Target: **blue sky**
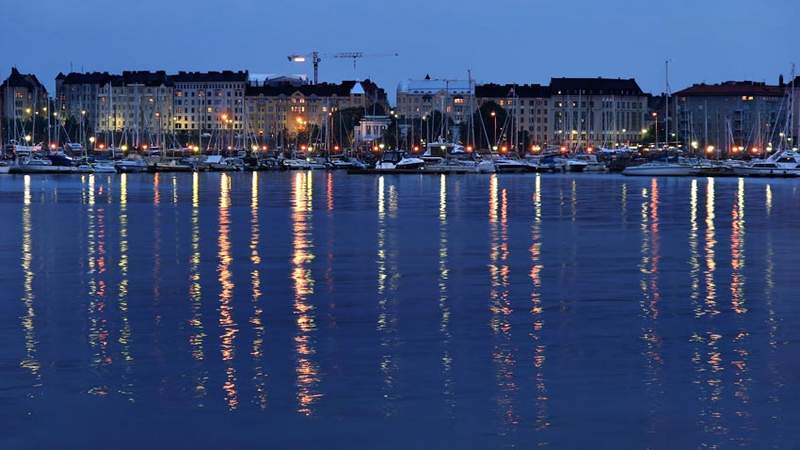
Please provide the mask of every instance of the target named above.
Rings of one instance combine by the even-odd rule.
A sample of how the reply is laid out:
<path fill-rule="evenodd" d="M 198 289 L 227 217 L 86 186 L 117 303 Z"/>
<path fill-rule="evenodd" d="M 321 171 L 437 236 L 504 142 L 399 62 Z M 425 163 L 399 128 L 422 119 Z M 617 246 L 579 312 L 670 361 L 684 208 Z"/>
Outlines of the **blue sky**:
<path fill-rule="evenodd" d="M 311 66 L 288 63 L 286 54 L 316 50 L 323 52 L 362 51 L 368 53 L 399 52 L 400 57 L 362 59 L 355 74 L 349 60 L 324 59 L 320 73 L 323 81 L 370 77 L 393 93 L 399 81 L 411 77 L 465 78 L 468 68 L 479 82 L 547 83 L 552 76 L 635 77 L 645 91 L 664 91 L 664 60 L 671 59 L 671 84 L 674 91 L 695 82 L 749 79 L 775 83 L 780 72 L 788 76 L 792 62 L 800 63 L 800 39 L 792 24 L 800 22 L 800 3 L 796 0 L 674 0 L 670 1 L 512 0 L 479 1 L 406 0 L 402 1 L 311 0 L 299 1 L 269 0 L 141 0 L 122 2 L 103 0 L 0 0 L 0 70 L 4 79 L 13 64 L 26 72 L 34 72 L 50 87 L 57 72 L 75 70 L 119 72 L 124 69 L 176 70 L 248 69 L 257 73 L 311 73 Z"/>

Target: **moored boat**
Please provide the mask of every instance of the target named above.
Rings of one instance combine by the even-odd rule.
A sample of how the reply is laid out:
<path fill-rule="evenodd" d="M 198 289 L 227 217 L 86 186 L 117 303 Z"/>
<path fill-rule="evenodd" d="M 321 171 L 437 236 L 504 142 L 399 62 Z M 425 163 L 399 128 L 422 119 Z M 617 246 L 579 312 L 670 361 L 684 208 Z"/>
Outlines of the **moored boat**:
<path fill-rule="evenodd" d="M 690 176 L 695 169 L 694 166 L 679 159 L 673 160 L 651 161 L 640 165 L 630 166 L 626 167 L 622 172 L 623 175 L 630 176 Z"/>
<path fill-rule="evenodd" d="M 777 152 L 765 160 L 755 160 L 748 164 L 733 167 L 734 173 L 739 176 L 762 177 L 796 177 L 800 176 L 800 155 L 796 152 L 787 150 L 782 152 Z"/>

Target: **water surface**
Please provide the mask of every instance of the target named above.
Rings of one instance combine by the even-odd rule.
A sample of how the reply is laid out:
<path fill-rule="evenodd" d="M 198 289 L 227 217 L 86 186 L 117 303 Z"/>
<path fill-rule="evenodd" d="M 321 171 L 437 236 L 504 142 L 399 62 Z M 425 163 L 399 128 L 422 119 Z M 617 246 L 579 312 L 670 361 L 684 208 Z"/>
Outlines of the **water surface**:
<path fill-rule="evenodd" d="M 790 180 L 627 178 L 612 175 L 350 176 L 343 173 L 266 173 L 49 176 L 0 176 L 0 288 L 0 448 L 254 448 L 509 448 L 601 446 L 671 448 L 718 447 L 790 447 L 800 442 L 800 361 L 797 290 L 800 183 Z"/>

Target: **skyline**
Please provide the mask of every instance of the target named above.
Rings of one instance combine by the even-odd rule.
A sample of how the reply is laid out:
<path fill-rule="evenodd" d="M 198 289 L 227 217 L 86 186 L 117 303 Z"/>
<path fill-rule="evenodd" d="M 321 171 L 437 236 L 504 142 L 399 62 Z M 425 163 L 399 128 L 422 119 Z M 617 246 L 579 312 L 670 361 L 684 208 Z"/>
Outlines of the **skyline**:
<path fill-rule="evenodd" d="M 586 77 L 635 78 L 644 91 L 658 94 L 665 90 L 664 60 L 670 59 L 670 84 L 673 91 L 701 82 L 714 83 L 732 80 L 750 80 L 775 84 L 782 73 L 788 81 L 792 62 L 799 61 L 789 39 L 774 38 L 792 35 L 791 25 L 800 17 L 800 6 L 788 0 L 770 0 L 753 9 L 745 0 L 699 5 L 684 1 L 672 11 L 647 11 L 647 7 L 622 0 L 607 1 L 601 5 L 586 1 L 572 2 L 570 9 L 551 1 L 502 0 L 488 7 L 475 0 L 463 1 L 456 9 L 442 2 L 428 4 L 419 0 L 402 2 L 403 9 L 393 9 L 382 2 L 365 4 L 351 0 L 339 1 L 332 7 L 313 8 L 322 2 L 265 5 L 253 0 L 240 0 L 224 4 L 206 5 L 207 12 L 187 0 L 164 3 L 146 0 L 114 9 L 97 0 L 67 6 L 54 0 L 2 0 L 8 13 L 0 17 L 0 28 L 6 36 L 24 36 L 39 23 L 60 25 L 29 34 L 28 40 L 0 40 L 0 72 L 6 77 L 12 66 L 37 75 L 48 89 L 53 89 L 57 72 L 81 71 L 164 70 L 248 70 L 252 73 L 311 74 L 311 64 L 290 63 L 285 56 L 296 53 L 362 51 L 366 53 L 399 53 L 398 57 L 361 58 L 354 72 L 351 60 L 324 58 L 320 66 L 320 82 L 370 78 L 386 89 L 392 101 L 399 81 L 430 75 L 435 78 L 465 79 L 469 69 L 477 82 L 548 84 L 550 77 Z"/>

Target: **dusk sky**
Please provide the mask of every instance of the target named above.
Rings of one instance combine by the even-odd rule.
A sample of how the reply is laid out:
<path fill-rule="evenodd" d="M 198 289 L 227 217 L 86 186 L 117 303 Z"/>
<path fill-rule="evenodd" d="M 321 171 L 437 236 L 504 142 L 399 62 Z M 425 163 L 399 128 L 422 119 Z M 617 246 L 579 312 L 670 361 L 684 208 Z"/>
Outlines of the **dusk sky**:
<path fill-rule="evenodd" d="M 342 0 L 268 1 L 139 0 L 130 2 L 41 0 L 0 0 L 0 70 L 4 79 L 12 66 L 36 74 L 50 88 L 58 71 L 107 71 L 164 69 L 168 71 L 189 70 L 247 69 L 254 73 L 311 73 L 311 66 L 287 62 L 289 53 L 362 51 L 366 53 L 399 53 L 400 57 L 383 57 L 360 60 L 355 74 L 350 60 L 324 58 L 319 74 L 322 81 L 370 77 L 389 90 L 393 102 L 396 84 L 403 79 L 424 77 L 427 73 L 440 78 L 465 78 L 469 68 L 478 82 L 547 83 L 550 77 L 575 76 L 635 77 L 646 92 L 664 91 L 664 60 L 671 59 L 671 85 L 674 91 L 693 83 L 745 79 L 775 83 L 782 72 L 788 78 L 792 62 L 800 62 L 796 25 L 800 17 L 800 3 L 796 0 L 674 0 L 667 2 L 626 1 L 468 0 L 453 2 L 437 0 L 371 1 Z"/>

